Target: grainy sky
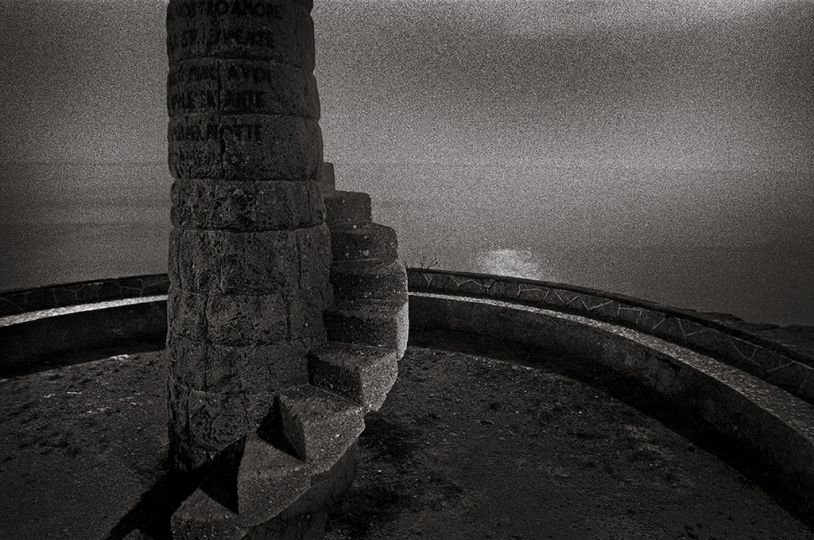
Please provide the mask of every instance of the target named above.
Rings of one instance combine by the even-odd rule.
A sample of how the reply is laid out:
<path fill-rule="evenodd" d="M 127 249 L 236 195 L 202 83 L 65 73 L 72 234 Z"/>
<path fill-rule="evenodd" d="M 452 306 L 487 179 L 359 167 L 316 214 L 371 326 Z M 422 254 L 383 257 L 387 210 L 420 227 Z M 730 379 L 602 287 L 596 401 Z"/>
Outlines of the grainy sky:
<path fill-rule="evenodd" d="M 314 12 L 326 158 L 338 162 L 505 162 L 526 161 L 702 167 L 790 168 L 810 170 L 814 161 L 814 3 L 773 0 L 573 0 L 363 1 L 316 0 Z M 157 0 L 3 0 L 0 16 L 0 161 L 162 161 L 166 154 L 164 3 Z"/>

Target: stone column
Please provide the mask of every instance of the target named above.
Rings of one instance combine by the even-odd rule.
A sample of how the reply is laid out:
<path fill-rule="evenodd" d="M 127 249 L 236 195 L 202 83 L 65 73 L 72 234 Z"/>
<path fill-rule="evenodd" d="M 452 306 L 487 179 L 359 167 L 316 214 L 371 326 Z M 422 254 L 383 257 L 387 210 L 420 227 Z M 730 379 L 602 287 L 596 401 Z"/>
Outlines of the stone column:
<path fill-rule="evenodd" d="M 195 469 L 261 423 L 275 425 L 275 396 L 286 387 L 307 383 L 306 354 L 326 343 L 321 313 L 330 300 L 329 269 L 331 261 L 330 240 L 318 185 L 322 154 L 317 88 L 314 76 L 314 38 L 308 0 L 170 0 L 167 12 L 169 70 L 167 86 L 169 167 L 173 176 L 169 273 L 168 326 L 170 455 L 176 469 Z"/>

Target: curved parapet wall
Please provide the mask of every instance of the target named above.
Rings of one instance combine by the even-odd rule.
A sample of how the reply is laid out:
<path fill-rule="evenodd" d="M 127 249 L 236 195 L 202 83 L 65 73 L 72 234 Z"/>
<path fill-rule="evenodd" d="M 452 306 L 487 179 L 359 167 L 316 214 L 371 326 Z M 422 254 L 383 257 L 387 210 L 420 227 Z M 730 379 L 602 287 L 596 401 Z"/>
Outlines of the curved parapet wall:
<path fill-rule="evenodd" d="M 0 318 L 18 314 L 64 307 L 73 305 L 86 304 L 156 295 L 166 295 L 169 283 L 167 274 L 152 274 L 148 275 L 85 281 L 27 289 L 14 289 L 0 292 Z"/>
<path fill-rule="evenodd" d="M 576 314 L 633 328 L 714 357 L 768 381 L 810 402 L 814 401 L 814 357 L 729 324 L 706 318 L 698 314 L 643 300 L 580 287 L 509 277 L 411 268 L 407 272 L 410 292 L 430 292 L 492 298 Z M 40 318 L 49 318 L 48 326 L 75 329 L 91 323 L 87 317 L 68 317 L 69 313 L 54 309 L 73 305 L 98 303 L 98 310 L 106 306 L 100 302 L 166 294 L 168 281 L 163 273 L 0 292 L 0 360 L 0 373 L 8 373 L 13 368 L 34 364 L 53 354 L 110 343 L 138 335 L 160 337 L 166 322 L 148 323 L 149 316 L 141 329 L 131 321 L 128 331 L 124 321 L 107 320 L 79 342 L 74 331 L 59 332 L 46 348 L 20 346 L 17 336 L 27 327 L 17 325 L 32 319 L 32 311 L 42 312 Z M 134 320 L 140 319 L 139 312 L 153 308 L 132 306 Z"/>
<path fill-rule="evenodd" d="M 166 320 L 167 307 L 166 294 L 161 294 L 67 306 L 0 317 L 0 377 L 7 377 L 26 372 L 34 371 L 56 362 L 63 362 L 71 360 L 59 357 L 100 347 L 114 346 L 140 341 L 151 343 L 157 347 L 163 345 L 167 327 Z"/>
<path fill-rule="evenodd" d="M 561 284 L 492 275 L 411 269 L 409 273 L 409 288 L 411 292 L 427 292 L 489 298 L 581 315 L 586 317 L 629 327 L 714 357 L 788 391 L 814 404 L 814 358 L 736 327 L 703 317 L 698 314 L 647 301 L 590 289 Z"/>
<path fill-rule="evenodd" d="M 530 345 L 558 354 L 576 355 L 606 364 L 635 378 L 703 418 L 753 454 L 814 512 L 814 413 L 810 403 L 769 380 L 749 373 L 721 355 L 702 354 L 690 339 L 717 331 L 719 341 L 730 339 L 740 351 L 768 351 L 808 367 L 812 359 L 799 353 L 795 357 L 781 346 L 700 317 L 687 316 L 672 308 L 590 290 L 503 277 L 418 270 L 410 270 L 410 323 L 415 326 L 476 332 Z M 165 318 L 154 307 L 163 305 L 162 298 L 140 298 L 127 307 L 133 311 L 128 317 L 108 316 L 116 311 L 107 303 L 0 318 L 3 334 L 0 344 L 0 356 L 5 364 L 10 343 L 16 341 L 15 329 L 33 321 L 45 328 L 52 325 L 68 347 L 77 334 L 70 328 L 93 324 L 74 317 L 82 313 L 93 313 L 94 321 L 118 321 L 122 324 L 93 328 L 101 336 L 114 334 L 124 340 L 134 328 L 124 325 L 124 319 L 135 317 L 163 333 Z M 332 376 L 325 380 L 342 381 L 341 390 L 358 402 L 368 400 L 375 409 L 380 398 L 368 398 L 360 378 L 364 371 L 357 370 L 347 377 Z M 339 370 L 346 362 L 312 358 L 317 371 L 311 375 L 319 379 L 319 370 Z M 656 330 L 665 325 L 683 328 L 684 345 L 676 343 L 678 334 L 672 333 L 673 340 L 659 335 Z M 689 322 L 703 327 L 701 333 L 686 332 Z M 648 324 L 654 319 L 676 319 L 675 323 Z M 633 309 L 640 309 L 640 316 L 628 316 Z M 804 380 L 798 382 L 798 388 L 807 388 Z M 98 283 L 116 283 L 116 279 Z M 543 307 L 548 301 L 554 308 Z"/>

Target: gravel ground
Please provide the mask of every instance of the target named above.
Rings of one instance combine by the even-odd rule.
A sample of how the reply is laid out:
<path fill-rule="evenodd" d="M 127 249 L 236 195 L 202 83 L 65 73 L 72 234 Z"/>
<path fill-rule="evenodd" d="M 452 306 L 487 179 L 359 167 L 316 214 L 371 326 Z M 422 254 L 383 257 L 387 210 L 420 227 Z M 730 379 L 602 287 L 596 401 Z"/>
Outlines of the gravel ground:
<path fill-rule="evenodd" d="M 532 365 L 537 369 L 457 352 L 411 347 L 400 366 L 400 377 L 381 411 L 366 418 L 367 428 L 361 437 L 362 471 L 341 511 L 334 516 L 330 540 L 350 538 L 572 538 L 576 539 L 695 538 L 751 538 L 770 539 L 814 538 L 814 533 L 726 461 L 739 462 L 738 454 L 711 438 L 702 426 L 679 415 L 629 381 L 571 359 L 542 358 L 534 352 L 468 336 L 413 331 L 413 343 L 442 345 Z M 640 408 L 656 413 L 660 421 L 642 413 Z"/>
<path fill-rule="evenodd" d="M 691 421 L 683 420 L 626 381 L 567 359 L 541 358 L 534 353 L 460 335 L 413 332 L 413 345 L 434 345 L 466 351 L 456 352 L 412 346 L 400 365 L 400 378 L 380 412 L 369 415 L 361 441 L 362 471 L 342 508 L 333 517 L 328 538 L 631 538 L 814 538 L 812 531 L 735 467 L 739 457 L 715 442 Z M 167 485 L 164 372 L 162 352 L 123 355 L 0 381 L 0 538 L 115 538 L 167 510 L 173 486 Z M 484 357 L 485 355 L 539 366 L 535 369 Z"/>

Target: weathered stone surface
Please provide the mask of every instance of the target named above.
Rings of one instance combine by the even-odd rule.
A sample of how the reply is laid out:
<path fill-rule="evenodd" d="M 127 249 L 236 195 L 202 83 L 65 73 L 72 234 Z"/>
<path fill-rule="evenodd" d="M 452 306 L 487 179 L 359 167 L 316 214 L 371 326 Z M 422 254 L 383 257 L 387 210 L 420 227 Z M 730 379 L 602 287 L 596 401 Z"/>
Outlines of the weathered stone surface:
<path fill-rule="evenodd" d="M 246 532 L 238 524 L 237 515 L 199 488 L 188 498 L 181 505 L 171 517 L 171 526 L 173 538 L 194 540 L 209 539 L 242 539 Z"/>
<path fill-rule="evenodd" d="M 168 292 L 167 307 L 168 318 L 171 322 L 168 329 L 169 334 L 194 340 L 206 340 L 207 332 L 206 309 L 208 297 L 204 294 L 186 291 L 177 287 L 171 287 Z"/>
<path fill-rule="evenodd" d="M 319 186 L 322 193 L 326 195 L 335 192 L 335 171 L 334 164 L 329 162 L 323 162 L 323 163 L 320 169 L 319 178 Z"/>
<path fill-rule="evenodd" d="M 253 344 L 245 346 L 229 346 L 191 340 L 170 335 L 168 339 L 169 369 L 171 376 L 177 381 L 188 387 L 208 392 L 221 392 L 237 394 L 244 392 L 273 392 L 291 386 L 307 383 L 307 362 L 305 355 L 311 348 L 320 346 L 321 342 L 306 343 L 302 342 L 283 342 L 271 345 Z"/>
<path fill-rule="evenodd" d="M 220 118 L 223 146 L 223 172 L 227 178 L 253 179 L 308 179 L 316 177 L 322 160 L 322 137 L 320 128 L 316 121 L 294 116 L 233 115 Z"/>
<path fill-rule="evenodd" d="M 171 251 L 177 250 L 176 260 L 179 276 L 178 284 L 186 290 L 198 292 L 243 293 L 268 293 L 293 290 L 299 288 L 323 291 L 321 285 L 327 282 L 329 233 L 326 226 L 321 226 L 291 230 L 245 233 L 217 230 L 194 230 L 176 231 L 171 242 Z"/>
<path fill-rule="evenodd" d="M 364 428 L 363 411 L 361 406 L 310 385 L 304 385 L 284 390 L 279 396 L 280 415 L 285 435 L 299 457 L 308 461 L 312 473 L 321 473 L 331 468 L 357 438 Z"/>
<path fill-rule="evenodd" d="M 188 387 L 204 390 L 210 389 L 207 382 L 209 368 L 208 343 L 204 341 L 197 341 L 168 332 L 166 349 L 168 370 L 172 381 L 177 381 Z M 171 391 L 169 396 L 175 398 Z M 170 389 L 174 385 L 170 384 Z"/>
<path fill-rule="evenodd" d="M 180 113 L 191 112 L 214 111 L 220 110 L 220 61 L 213 58 L 202 58 L 171 64 L 167 76 L 167 109 L 170 116 L 175 116 Z"/>
<path fill-rule="evenodd" d="M 326 343 L 321 311 L 332 301 L 329 273 L 331 259 L 330 236 L 318 182 L 322 167 L 322 136 L 317 122 L 320 112 L 314 65 L 314 41 L 310 0 L 171 0 L 167 9 L 167 46 L 170 63 L 167 86 L 169 169 L 174 177 L 172 219 L 174 227 L 170 242 L 170 280 L 168 349 L 170 356 L 170 432 L 172 460 L 180 469 L 198 467 L 262 423 L 275 426 L 275 395 L 281 388 L 307 383 L 307 352 Z M 251 526 L 266 511 L 258 498 Z"/>
<path fill-rule="evenodd" d="M 91 303 L 144 296 L 160 295 L 166 293 L 169 281 L 165 274 L 151 274 L 153 275 L 136 276 L 114 279 L 97 280 L 28 289 L 4 291 L 0 292 L 0 317 L 16 314 L 80 304 Z"/>
<path fill-rule="evenodd" d="M 168 240 L 168 288 L 175 287 L 182 288 L 181 277 L 181 272 L 179 264 L 179 253 L 181 237 L 181 230 L 175 227 L 173 227 L 170 232 Z"/>
<path fill-rule="evenodd" d="M 196 58 L 176 63 L 170 67 L 167 82 L 168 91 L 167 105 L 170 116 L 184 114 L 216 111 L 222 113 L 256 113 L 294 115 L 317 120 L 319 116 L 319 104 L 316 80 L 309 70 L 263 60 L 220 59 L 216 58 Z"/>
<path fill-rule="evenodd" d="M 377 224 L 370 224 L 365 226 L 353 228 L 341 228 L 331 230 L 331 248 L 334 261 L 343 261 L 366 260 L 374 259 L 383 262 L 391 262 L 396 260 L 398 256 L 397 249 L 397 239 L 395 231 L 389 227 Z"/>
<path fill-rule="evenodd" d="M 316 181 L 274 181 L 176 180 L 172 188 L 172 221 L 174 226 L 184 229 L 218 229 L 251 232 L 309 227 L 322 224 L 325 219 L 325 210 Z"/>
<path fill-rule="evenodd" d="M 326 225 L 298 230 L 296 237 L 300 263 L 297 277 L 300 289 L 305 294 L 310 293 L 321 296 L 324 305 L 329 305 L 332 300 L 332 295 L 329 281 L 330 267 L 330 234 Z"/>
<path fill-rule="evenodd" d="M 292 305 L 300 302 L 299 298 L 278 293 L 270 294 L 232 295 L 213 294 L 208 298 L 205 315 L 207 335 L 208 339 L 215 343 L 230 345 L 246 345 L 254 343 L 269 344 L 289 338 L 288 319 L 288 311 Z"/>
<path fill-rule="evenodd" d="M 170 118 L 168 131 L 169 161 L 170 170 L 174 177 L 180 179 L 202 178 L 207 179 L 262 180 L 302 180 L 316 178 L 322 159 L 322 138 L 319 126 L 315 121 L 296 116 L 248 114 L 219 115 L 212 113 L 198 113 Z"/>
<path fill-rule="evenodd" d="M 214 116 L 203 115 L 199 114 L 170 118 L 168 129 L 169 168 L 172 175 L 176 178 L 222 178 L 224 174 L 223 169 L 223 147 L 221 139 L 221 129 Z"/>
<path fill-rule="evenodd" d="M 282 0 L 174 0 L 167 8 L 167 46 L 170 62 L 174 63 L 188 58 L 205 57 L 250 58 L 265 59 L 283 64 L 303 67 L 311 72 L 314 67 L 314 42 L 313 25 L 307 7 L 301 4 Z"/>
<path fill-rule="evenodd" d="M 399 356 L 395 350 L 333 342 L 324 347 L 309 354 L 308 370 L 311 384 L 341 395 L 363 406 L 365 411 L 378 410 L 385 400 L 398 375 L 398 364 Z"/>
<path fill-rule="evenodd" d="M 369 194 L 358 192 L 338 191 L 334 191 L 324 197 L 327 216 L 326 221 L 330 229 L 345 227 L 357 227 L 371 224 L 372 215 L 371 212 L 371 200 Z"/>
<path fill-rule="evenodd" d="M 333 341 L 375 346 L 396 350 L 401 357 L 406 349 L 409 325 L 408 303 L 359 302 L 354 304 L 344 304 L 331 307 L 325 311 L 324 322 L 328 340 Z"/>
<path fill-rule="evenodd" d="M 337 304 L 355 300 L 407 301 L 407 274 L 406 270 L 401 262 L 395 261 L 388 264 L 361 262 L 334 263 L 331 268 L 330 281 L 333 286 L 334 300 Z"/>
<path fill-rule="evenodd" d="M 249 112 L 293 115 L 318 120 L 320 115 L 320 110 L 316 80 L 310 70 L 290 66 L 267 61 L 230 59 L 221 61 L 221 111 L 226 112 Z"/>
<path fill-rule="evenodd" d="M 216 344 L 241 346 L 287 343 L 301 343 L 307 346 L 318 345 L 325 341 L 324 330 L 319 322 L 325 305 L 320 291 L 297 290 L 289 293 L 251 294 L 234 295 L 197 293 L 173 289 L 170 299 L 173 305 L 188 306 L 185 311 L 175 307 L 172 311 L 173 315 L 190 315 L 170 323 L 169 335 Z"/>
<path fill-rule="evenodd" d="M 218 451 L 235 442 L 248 432 L 256 428 L 273 408 L 275 392 L 266 392 L 231 394 L 207 392 L 191 388 L 176 381 L 170 376 L 169 389 L 172 428 L 171 433 L 178 442 L 208 450 Z"/>
<path fill-rule="evenodd" d="M 249 527 L 265 522 L 278 514 L 308 490 L 310 483 L 309 467 L 305 462 L 275 447 L 253 432 L 248 435 L 240 464 L 237 480 L 237 489 L 239 516 L 239 521 L 242 526 Z"/>
<path fill-rule="evenodd" d="M 246 540 L 276 540 L 302 538 L 316 540 L 325 536 L 329 510 L 337 508 L 356 478 L 360 457 L 358 443 L 353 443 L 339 460 L 325 473 L 312 476 L 309 489 L 276 517 L 249 530 Z"/>

